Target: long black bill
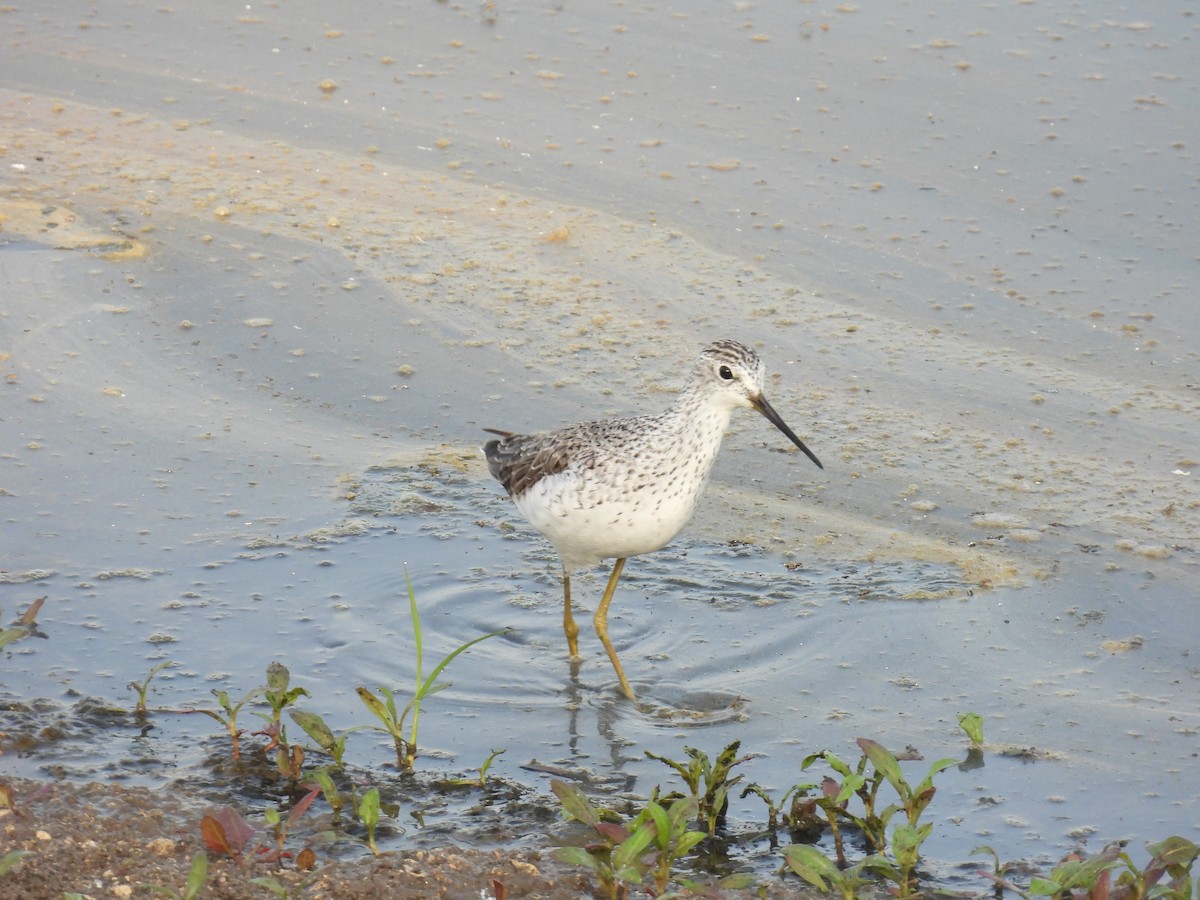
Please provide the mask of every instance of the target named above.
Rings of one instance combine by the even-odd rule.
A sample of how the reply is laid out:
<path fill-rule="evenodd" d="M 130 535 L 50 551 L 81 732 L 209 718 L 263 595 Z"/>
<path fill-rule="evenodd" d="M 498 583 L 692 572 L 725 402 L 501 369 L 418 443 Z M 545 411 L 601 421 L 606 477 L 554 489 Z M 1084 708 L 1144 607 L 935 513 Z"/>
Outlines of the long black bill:
<path fill-rule="evenodd" d="M 752 406 L 773 424 L 801 450 L 805 453 L 812 462 L 823 470 L 823 465 L 817 457 L 788 426 L 764 397 L 760 395 L 751 399 Z"/>

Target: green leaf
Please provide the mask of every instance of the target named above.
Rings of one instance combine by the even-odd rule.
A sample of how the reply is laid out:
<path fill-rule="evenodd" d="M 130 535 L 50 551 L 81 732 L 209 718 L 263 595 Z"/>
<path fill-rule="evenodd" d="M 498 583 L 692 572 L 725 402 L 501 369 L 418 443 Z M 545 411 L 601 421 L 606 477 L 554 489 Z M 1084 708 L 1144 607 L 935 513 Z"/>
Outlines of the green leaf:
<path fill-rule="evenodd" d="M 726 806 L 726 802 L 729 786 L 728 784 L 722 784 L 711 792 L 711 798 L 709 811 L 711 816 L 719 817 Z"/>
<path fill-rule="evenodd" d="M 495 760 L 499 755 L 506 753 L 506 749 L 493 749 L 490 754 L 482 765 L 479 770 L 480 776 L 479 782 L 481 786 L 485 782 L 487 773 Z"/>
<path fill-rule="evenodd" d="M 977 713 L 973 712 L 968 712 L 959 715 L 958 720 L 960 727 L 964 732 L 974 747 L 978 747 L 982 745 L 983 741 L 983 717 Z"/>
<path fill-rule="evenodd" d="M 404 570 L 410 609 L 415 646 L 416 681 L 420 685 L 421 679 L 423 654 L 422 637 L 419 614 L 414 589 L 405 563 Z"/>
<path fill-rule="evenodd" d="M 864 869 L 874 872 L 898 884 L 902 881 L 902 877 L 899 868 L 888 858 L 879 854 L 872 854 L 864 859 L 859 863 Z"/>
<path fill-rule="evenodd" d="M 207 878 L 208 864 L 207 854 L 203 851 L 199 851 L 193 858 L 183 896 L 185 900 L 194 900 L 203 888 Z"/>
<path fill-rule="evenodd" d="M 440 692 L 452 686 L 452 683 L 444 681 L 433 683 L 427 681 L 419 687 L 417 694 L 414 698 L 414 702 L 418 702 L 433 694 Z M 412 708 L 413 704 L 411 702 L 405 712 L 406 713 Z"/>
<path fill-rule="evenodd" d="M 32 855 L 32 851 L 20 850 L 16 850 L 8 853 L 0 858 L 0 877 L 10 870 L 25 856 Z"/>
<path fill-rule="evenodd" d="M 863 776 L 856 773 L 850 773 L 845 776 L 844 781 L 834 800 L 835 803 L 840 806 L 854 796 L 857 791 L 865 785 L 867 781 Z"/>
<path fill-rule="evenodd" d="M 697 831 L 689 831 L 680 836 L 676 843 L 675 854 L 678 857 L 684 856 L 699 843 L 708 837 L 707 832 Z"/>
<path fill-rule="evenodd" d="M 919 849 L 921 845 L 931 832 L 933 827 L 933 823 L 926 823 L 918 827 L 910 825 L 899 825 L 892 831 L 892 851 L 898 861 L 907 866 L 915 865 L 919 857 Z"/>
<path fill-rule="evenodd" d="M 643 876 L 642 870 L 638 867 L 631 866 L 615 870 L 612 876 L 617 880 L 633 883 L 637 883 L 641 881 Z"/>
<path fill-rule="evenodd" d="M 302 710 L 289 710 L 289 714 L 295 723 L 301 727 L 325 752 L 331 752 L 336 744 L 336 739 L 330 729 L 319 714 Z"/>
<path fill-rule="evenodd" d="M 284 708 L 293 704 L 301 697 L 311 697 L 310 693 L 306 688 L 300 687 L 295 687 L 287 691 L 281 698 L 277 697 L 280 708 Z"/>
<path fill-rule="evenodd" d="M 880 772 L 893 788 L 902 798 L 907 796 L 908 786 L 903 777 L 902 772 L 894 755 L 879 743 L 866 738 L 858 738 L 856 742 L 878 772 Z"/>
<path fill-rule="evenodd" d="M 394 691 L 386 687 L 380 686 L 379 690 L 386 698 L 386 708 L 392 720 L 395 721 L 397 716 Z"/>
<path fill-rule="evenodd" d="M 636 830 L 616 848 L 612 856 L 612 864 L 615 870 L 624 870 L 633 868 L 654 839 L 655 828 L 652 823 L 646 822 Z"/>
<path fill-rule="evenodd" d="M 728 745 L 718 756 L 714 771 L 719 773 L 723 776 L 727 775 L 728 771 L 741 762 L 735 758 L 740 748 L 740 740 L 735 740 Z"/>
<path fill-rule="evenodd" d="M 272 661 L 268 666 L 266 672 L 267 686 L 270 691 L 278 693 L 286 690 L 290 681 L 290 673 L 287 667 L 278 661 Z"/>
<path fill-rule="evenodd" d="M 1051 878 L 1062 886 L 1062 890 L 1071 890 L 1076 888 L 1091 889 L 1102 872 L 1115 868 L 1120 865 L 1120 847 L 1116 844 L 1110 844 L 1097 854 L 1082 860 L 1071 860 L 1056 867 L 1051 874 Z"/>
<path fill-rule="evenodd" d="M 557 847 L 551 852 L 552 857 L 561 862 L 584 867 L 595 871 L 598 864 L 596 858 L 582 847 Z"/>
<path fill-rule="evenodd" d="M 552 790 L 558 798 L 568 816 L 592 827 L 596 826 L 601 821 L 595 809 L 579 789 L 562 781 L 556 779 L 551 781 Z"/>
<path fill-rule="evenodd" d="M 849 776 L 853 774 L 853 770 L 844 761 L 834 754 L 827 751 L 823 751 L 820 753 L 814 754 L 806 758 L 802 766 L 802 770 L 808 768 L 811 763 L 819 759 L 823 759 L 830 767 L 843 776 Z"/>
<path fill-rule="evenodd" d="M 324 769 L 318 769 L 312 772 L 312 777 L 319 788 L 326 801 L 334 811 L 335 818 L 340 817 L 340 813 L 343 803 L 342 797 L 330 774 Z"/>
<path fill-rule="evenodd" d="M 378 788 L 371 788 L 364 793 L 358 808 L 359 817 L 369 830 L 374 828 L 378 823 L 380 811 L 380 800 Z"/>
<path fill-rule="evenodd" d="M 1051 896 L 1057 894 L 1063 890 L 1063 886 L 1056 881 L 1051 880 L 1039 877 L 1033 877 L 1030 882 L 1029 889 L 1029 894 L 1038 895 Z"/>
<path fill-rule="evenodd" d="M 827 880 L 836 882 L 841 874 L 835 863 L 811 845 L 797 844 L 784 849 L 784 858 L 789 868 L 796 874 L 821 891 L 829 891 Z"/>
<path fill-rule="evenodd" d="M 394 716 L 394 704 L 390 715 L 386 705 L 365 687 L 357 687 L 356 692 L 366 707 L 384 723 L 387 733 L 396 734 Z"/>
<path fill-rule="evenodd" d="M 1147 849 L 1151 855 L 1153 864 L 1165 866 L 1190 866 L 1200 853 L 1200 846 L 1180 836 L 1171 836 L 1160 842 L 1148 846 Z"/>
<path fill-rule="evenodd" d="M 438 675 L 459 655 L 480 642 L 491 638 L 509 633 L 511 629 L 506 628 L 479 636 L 458 647 L 443 659 L 422 684 L 422 697 L 448 686 L 434 684 Z"/>
<path fill-rule="evenodd" d="M 653 832 L 651 836 L 659 849 L 665 851 L 669 846 L 672 835 L 672 825 L 670 817 L 660 804 L 650 801 L 645 808 L 653 824 Z"/>
<path fill-rule="evenodd" d="M 677 799 L 669 808 L 669 815 L 672 831 L 678 831 L 698 814 L 698 804 L 692 797 Z"/>
<path fill-rule="evenodd" d="M 367 845 L 374 855 L 378 856 L 379 852 L 375 840 L 375 833 L 379 818 L 380 808 L 380 801 L 378 788 L 372 788 L 365 792 L 360 802 L 358 809 L 359 816 L 367 831 Z"/>
<path fill-rule="evenodd" d="M 659 761 L 667 765 L 676 771 L 685 782 L 691 786 L 691 781 L 688 770 L 680 763 L 676 761 L 649 751 L 644 751 L 644 755 L 648 758 Z"/>
<path fill-rule="evenodd" d="M 932 781 L 935 776 L 946 769 L 960 764 L 961 760 L 953 758 L 943 758 L 932 764 L 925 777 L 918 785 L 915 791 L 919 793 L 932 786 Z"/>
<path fill-rule="evenodd" d="M 215 711 L 207 709 L 198 709 L 196 710 L 188 710 L 191 712 L 207 715 L 223 725 L 227 725 L 227 719 Z"/>

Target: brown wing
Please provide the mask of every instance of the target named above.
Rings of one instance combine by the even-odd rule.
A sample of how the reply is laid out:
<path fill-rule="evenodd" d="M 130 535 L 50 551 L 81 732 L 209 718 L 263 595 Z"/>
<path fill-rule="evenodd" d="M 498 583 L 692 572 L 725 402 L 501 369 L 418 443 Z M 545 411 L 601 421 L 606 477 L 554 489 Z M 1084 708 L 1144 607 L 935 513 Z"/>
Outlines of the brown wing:
<path fill-rule="evenodd" d="M 489 432 L 502 435 L 502 439 L 489 441 L 482 447 L 491 475 L 503 485 L 510 496 L 521 495 L 545 476 L 563 471 L 571 463 L 571 443 L 553 439 L 550 435 L 522 435 L 490 429 L 484 429 Z"/>
<path fill-rule="evenodd" d="M 502 436 L 499 440 L 488 441 L 482 448 L 491 473 L 505 488 L 510 496 L 519 496 L 545 477 L 573 467 L 584 480 L 602 458 L 618 468 L 637 459 L 644 443 L 629 438 L 653 429 L 657 417 L 638 417 L 580 423 L 552 431 L 538 434 L 515 434 L 493 429 L 483 430 Z"/>

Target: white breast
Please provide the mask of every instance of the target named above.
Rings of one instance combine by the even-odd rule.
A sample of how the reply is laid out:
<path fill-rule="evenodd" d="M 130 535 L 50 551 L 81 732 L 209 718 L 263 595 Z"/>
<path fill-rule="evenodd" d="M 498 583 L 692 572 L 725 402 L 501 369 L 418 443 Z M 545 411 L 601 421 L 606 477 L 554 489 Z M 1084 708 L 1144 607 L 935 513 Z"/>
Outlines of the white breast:
<path fill-rule="evenodd" d="M 604 452 L 592 466 L 572 465 L 560 472 L 541 479 L 513 500 L 523 516 L 555 545 L 567 573 L 592 566 L 604 559 L 634 556 L 660 549 L 674 539 L 691 518 L 706 485 L 713 461 L 717 455 L 728 416 L 717 415 L 719 422 L 693 422 L 685 434 L 664 435 L 663 445 L 635 456 Z"/>

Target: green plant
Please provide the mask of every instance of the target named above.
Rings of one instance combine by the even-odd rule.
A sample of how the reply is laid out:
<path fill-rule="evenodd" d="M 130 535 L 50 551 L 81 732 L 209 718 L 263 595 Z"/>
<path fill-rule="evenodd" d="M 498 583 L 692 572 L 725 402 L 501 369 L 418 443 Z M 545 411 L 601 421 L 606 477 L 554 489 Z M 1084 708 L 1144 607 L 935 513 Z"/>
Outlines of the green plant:
<path fill-rule="evenodd" d="M 823 780 L 816 805 L 824 814 L 833 834 L 838 870 L 848 870 L 840 822 L 848 823 L 862 834 L 872 851 L 859 868 L 875 872 L 894 883 L 901 897 L 911 896 L 916 888 L 916 869 L 920 862 L 920 847 L 932 832 L 932 823 L 921 823 L 921 818 L 936 792 L 932 782 L 938 773 L 959 762 L 948 757 L 933 763 L 924 778 L 914 786 L 905 779 L 897 757 L 877 742 L 861 737 L 856 741 L 863 753 L 854 769 L 827 750 L 804 759 L 802 768 L 806 769 L 819 758 L 843 777 L 840 783 L 828 777 Z M 810 874 L 822 874 L 807 851 L 793 851 L 807 874 L 797 872 L 807 879 Z M 878 803 L 880 788 L 886 783 L 893 789 L 899 800 L 880 810 Z M 849 804 L 854 797 L 862 804 L 862 813 L 851 811 Z M 902 811 L 906 820 L 891 827 L 891 820 Z"/>
<path fill-rule="evenodd" d="M 324 768 L 311 771 L 311 776 L 322 792 L 323 797 L 330 806 L 333 816 L 333 821 L 335 825 L 340 821 L 341 813 L 346 797 L 339 789 L 329 772 Z"/>
<path fill-rule="evenodd" d="M 171 897 L 177 900 L 193 900 L 198 897 L 207 879 L 208 865 L 208 857 L 205 851 L 200 851 L 193 857 L 185 887 L 182 893 L 163 886 L 143 883 L 140 886 L 161 895 Z"/>
<path fill-rule="evenodd" d="M 476 644 L 486 639 L 507 633 L 508 628 L 480 636 L 461 645 L 441 660 L 428 677 L 422 677 L 423 665 L 423 648 L 422 633 L 414 589 L 405 566 L 405 574 L 415 645 L 415 686 L 412 698 L 398 715 L 394 691 L 385 687 L 377 688 L 385 699 L 381 699 L 365 687 L 357 687 L 357 693 L 364 704 L 383 724 L 379 726 L 361 726 L 384 732 L 392 738 L 397 756 L 397 765 L 403 772 L 412 773 L 418 752 L 417 740 L 421 703 L 427 696 L 449 687 L 449 683 L 438 683 L 436 679 L 454 658 Z M 405 719 L 412 713 L 411 731 L 406 739 L 404 733 Z"/>
<path fill-rule="evenodd" d="M 932 831 L 932 823 L 926 823 L 920 826 L 900 824 L 893 829 L 891 834 L 890 857 L 881 853 L 870 856 L 864 861 L 866 867 L 896 884 L 899 897 L 910 897 L 916 893 L 916 869 L 920 861 L 920 846 Z"/>
<path fill-rule="evenodd" d="M 932 832 L 932 823 L 920 823 L 921 817 L 936 793 L 932 778 L 942 771 L 959 762 L 954 758 L 943 758 L 933 763 L 924 778 L 914 787 L 905 779 L 896 756 L 877 742 L 866 738 L 858 738 L 857 743 L 877 773 L 872 780 L 877 786 L 870 792 L 873 801 L 880 775 L 898 795 L 899 804 L 892 804 L 872 816 L 872 824 L 878 827 L 878 838 L 883 842 L 876 845 L 881 855 L 887 845 L 887 825 L 896 812 L 903 811 L 907 821 L 895 827 L 891 833 L 891 859 L 881 856 L 870 863 L 870 867 L 896 884 L 902 896 L 909 896 L 916 888 L 916 867 L 920 860 L 920 847 Z"/>
<path fill-rule="evenodd" d="M 801 769 L 806 771 L 816 760 L 822 760 L 842 777 L 841 783 L 826 775 L 822 780 L 816 805 L 825 817 L 833 838 L 837 864 L 841 869 L 847 866 L 841 823 L 843 819 L 859 830 L 870 843 L 872 837 L 867 830 L 868 819 L 866 814 L 867 802 L 873 807 L 874 795 L 868 792 L 864 804 L 864 815 L 860 816 L 849 811 L 849 801 L 866 788 L 868 783 L 864 773 L 867 761 L 865 754 L 860 759 L 857 767 L 853 769 L 839 757 L 827 750 L 804 758 Z"/>
<path fill-rule="evenodd" d="M 820 786 L 814 783 L 799 783 L 788 789 L 777 801 L 773 800 L 767 790 L 756 783 L 751 783 L 744 788 L 740 796 L 744 798 L 752 794 L 759 797 L 767 806 L 768 817 L 767 830 L 773 834 L 781 827 L 794 828 L 811 827 L 809 820 L 815 817 L 816 800 L 807 794 Z M 816 821 L 818 828 L 820 820 Z M 786 808 L 790 800 L 790 807 Z"/>
<path fill-rule="evenodd" d="M 914 787 L 905 779 L 896 756 L 877 742 L 861 737 L 856 741 L 863 754 L 854 770 L 837 756 L 827 751 L 811 755 L 804 760 L 802 768 L 806 769 L 820 758 L 844 778 L 840 784 L 829 779 L 822 784 L 823 796 L 816 803 L 824 811 L 834 833 L 840 865 L 846 865 L 837 820 L 842 819 L 849 822 L 861 832 L 874 852 L 884 853 L 888 845 L 888 826 L 895 813 L 903 810 L 909 826 L 918 827 L 920 818 L 936 792 L 932 782 L 935 775 L 959 761 L 951 758 L 940 759 L 933 764 L 924 778 Z M 878 793 L 884 783 L 890 784 L 901 802 L 878 809 Z M 855 795 L 863 805 L 862 815 L 849 811 L 848 800 Z M 917 835 L 906 833 L 906 842 Z M 868 763 L 874 770 L 867 776 Z"/>
<path fill-rule="evenodd" d="M 1181 836 L 1171 836 L 1160 842 L 1146 846 L 1152 858 L 1145 868 L 1139 870 L 1127 854 L 1122 851 L 1121 858 L 1127 869 L 1118 876 L 1115 892 L 1111 896 L 1127 897 L 1133 900 L 1150 897 L 1168 897 L 1172 900 L 1188 900 L 1192 895 L 1192 866 L 1200 855 L 1200 845 Z M 1164 889 L 1158 886 L 1164 877 L 1169 877 Z M 1197 893 L 1200 894 L 1200 880 L 1197 880 Z"/>
<path fill-rule="evenodd" d="M 718 827 L 723 824 L 728 803 L 728 792 L 731 787 L 742 780 L 741 775 L 730 778 L 732 768 L 748 760 L 751 756 L 737 757 L 741 741 L 734 741 L 720 752 L 714 764 L 704 752 L 690 747 L 685 747 L 684 752 L 690 759 L 686 764 L 646 751 L 645 755 L 669 766 L 682 778 L 697 806 L 699 816 L 706 826 L 708 835 L 713 835 Z"/>
<path fill-rule="evenodd" d="M 310 773 L 313 783 L 312 790 L 320 791 L 334 816 L 332 823 L 336 828 L 341 821 L 343 809 L 348 809 L 350 817 L 359 819 L 367 830 L 367 846 L 371 847 L 372 852 L 378 852 L 374 842 L 374 830 L 377 826 L 380 814 L 396 818 L 400 815 L 400 803 L 385 803 L 380 799 L 378 788 L 373 787 L 360 797 L 354 790 L 353 781 L 349 791 L 342 792 L 327 768 L 319 768 Z"/>
<path fill-rule="evenodd" d="M 973 712 L 959 714 L 958 721 L 961 728 L 971 742 L 972 748 L 977 749 L 983 748 L 983 717 Z"/>
<path fill-rule="evenodd" d="M 903 810 L 910 826 L 917 826 L 921 816 L 937 791 L 932 782 L 935 775 L 958 763 L 958 759 L 944 758 L 933 763 L 922 780 L 913 788 L 904 777 L 896 757 L 879 743 L 865 738 L 858 738 L 857 743 L 875 768 L 882 775 L 897 794 L 900 800 L 899 806 L 890 806 L 880 816 L 889 818 L 892 810 Z"/>
<path fill-rule="evenodd" d="M 551 785 L 567 816 L 593 828 L 600 840 L 584 847 L 559 847 L 553 855 L 561 861 L 587 868 L 595 874 L 605 894 L 610 897 L 623 897 L 628 884 L 641 884 L 648 875 L 653 882 L 652 897 L 666 897 L 675 864 L 708 836 L 705 832 L 690 830 L 689 826 L 699 811 L 697 803 L 693 797 L 679 797 L 667 808 L 652 798 L 628 825 L 615 821 L 595 808 L 579 789 L 555 779 Z M 748 876 L 740 874 L 725 880 L 725 887 L 746 886 Z M 706 887 L 680 880 L 689 891 L 704 892 Z"/>
<path fill-rule="evenodd" d="M 268 666 L 266 672 L 266 684 L 261 694 L 271 708 L 271 715 L 256 713 L 278 729 L 280 743 L 286 744 L 286 733 L 283 729 L 281 714 L 284 709 L 292 706 L 301 697 L 312 696 L 304 687 L 290 687 L 290 672 L 286 666 L 277 661 L 272 661 Z"/>
<path fill-rule="evenodd" d="M 987 845 L 973 849 L 973 854 L 989 854 L 994 860 L 994 871 L 978 873 L 996 883 L 998 891 L 1011 890 L 1026 900 L 1040 896 L 1074 900 L 1189 900 L 1193 897 L 1192 866 L 1200 855 L 1200 845 L 1179 836 L 1173 836 L 1146 847 L 1152 858 L 1140 869 L 1124 849 L 1126 842 L 1113 842 L 1088 858 L 1073 853 L 1056 866 L 1048 877 L 1033 876 L 1026 891 L 1006 878 L 1006 866 L 1002 865 L 995 851 Z"/>
<path fill-rule="evenodd" d="M 147 712 L 146 698 L 152 681 L 155 675 L 163 669 L 173 666 L 173 661 L 161 661 L 152 667 L 143 682 L 132 681 L 127 685 L 137 693 L 137 701 L 134 714 L 140 718 L 146 716 Z"/>
<path fill-rule="evenodd" d="M 496 758 L 507 751 L 504 749 L 497 750 L 493 749 L 478 770 L 479 773 L 478 778 L 451 778 L 446 781 L 447 784 L 457 787 L 473 786 L 481 788 L 485 787 L 486 783 L 487 773 Z"/>
<path fill-rule="evenodd" d="M 223 725 L 230 736 L 232 744 L 232 756 L 235 761 L 240 760 L 240 737 L 245 732 L 237 727 L 237 719 L 241 709 L 250 701 L 262 694 L 264 688 L 260 686 L 246 693 L 236 704 L 231 702 L 227 692 L 219 689 L 212 690 L 224 714 L 215 710 L 205 709 L 186 709 L 185 713 L 197 713 L 207 715 Z"/>
<path fill-rule="evenodd" d="M 47 597 L 43 596 L 34 600 L 10 627 L 0 628 L 0 650 L 11 642 L 30 635 L 38 635 L 36 624 L 36 617 Z"/>
<path fill-rule="evenodd" d="M 479 778 L 478 783 L 479 787 L 483 787 L 486 782 L 487 774 L 495 759 L 500 755 L 505 753 L 507 749 L 493 749 L 479 769 Z"/>
<path fill-rule="evenodd" d="M 984 767 L 983 746 L 983 717 L 973 712 L 959 714 L 958 719 L 960 727 L 971 742 L 966 759 L 958 764 L 959 771 L 966 772 Z"/>
<path fill-rule="evenodd" d="M 1121 865 L 1121 847 L 1117 842 L 1108 845 L 1099 853 L 1090 857 L 1072 855 L 1055 867 L 1048 878 L 1035 877 L 1030 881 L 1029 896 L 1073 897 L 1080 893 L 1089 897 L 1094 893 L 1106 897 L 1110 895 L 1111 872 Z"/>
<path fill-rule="evenodd" d="M 656 895 L 661 897 L 670 883 L 675 862 L 708 836 L 705 832 L 688 830 L 688 826 L 699 810 L 694 798 L 679 798 L 667 809 L 651 799 L 634 820 L 632 827 L 635 832 L 647 824 L 653 825 L 651 846 L 653 853 L 651 864 L 651 874 L 655 883 Z"/>
<path fill-rule="evenodd" d="M 788 868 L 819 890 L 827 892 L 835 891 L 841 894 L 843 900 L 855 900 L 869 880 L 863 875 L 870 857 L 847 867 L 840 867 L 814 846 L 806 844 L 795 844 L 784 849 L 784 857 Z"/>
<path fill-rule="evenodd" d="M 240 759 L 239 739 L 243 731 L 237 728 L 237 716 L 243 706 L 251 700 L 261 696 L 270 706 L 271 713 L 253 712 L 267 724 L 253 734 L 268 737 L 268 743 L 263 749 L 264 754 L 275 752 L 276 767 L 282 776 L 297 781 L 301 776 L 305 754 L 303 747 L 289 744 L 285 727 L 282 721 L 282 710 L 290 708 L 300 697 L 311 696 L 304 687 L 290 687 L 290 673 L 287 667 L 278 661 L 272 661 L 267 667 L 265 684 L 250 691 L 235 705 L 230 702 L 227 693 L 213 690 L 225 715 L 209 710 L 185 710 L 206 714 L 225 725 L 232 738 L 234 760 Z"/>
<path fill-rule="evenodd" d="M 358 807 L 358 815 L 367 831 L 367 844 L 374 855 L 378 856 L 379 852 L 375 839 L 375 834 L 379 819 L 380 811 L 380 800 L 378 788 L 372 787 L 363 794 Z"/>
<path fill-rule="evenodd" d="M 632 833 L 619 822 L 608 821 L 577 788 L 554 779 L 551 786 L 568 816 L 592 828 L 600 838 L 600 842 L 581 847 L 570 846 L 556 848 L 552 855 L 560 861 L 590 869 L 599 881 L 603 894 L 611 900 L 626 897 L 626 884 L 640 884 L 647 869 L 641 859 L 652 839 L 651 826 L 645 823 Z"/>
<path fill-rule="evenodd" d="M 289 780 L 297 781 L 303 777 L 303 766 L 306 756 L 304 748 L 299 745 L 285 745 L 279 742 L 276 747 L 276 766 L 281 775 Z"/>

